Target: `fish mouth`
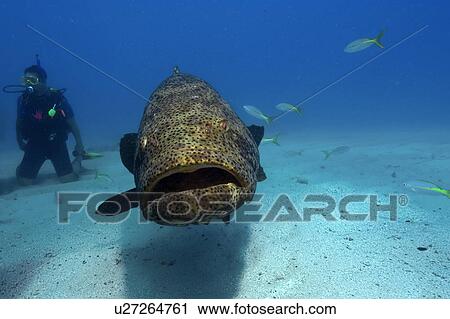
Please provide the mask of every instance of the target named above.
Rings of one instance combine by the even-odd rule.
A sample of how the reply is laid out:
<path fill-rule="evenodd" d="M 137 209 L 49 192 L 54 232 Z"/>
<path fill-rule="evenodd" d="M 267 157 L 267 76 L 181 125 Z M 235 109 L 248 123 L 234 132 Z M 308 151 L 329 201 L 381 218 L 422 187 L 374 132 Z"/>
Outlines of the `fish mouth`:
<path fill-rule="evenodd" d="M 171 170 L 162 175 L 151 185 L 147 188 L 147 192 L 163 193 L 157 200 L 152 202 L 148 210 L 143 211 L 145 218 L 164 225 L 172 225 L 205 224 L 217 219 L 224 221 L 229 220 L 230 216 L 240 204 L 241 196 L 246 185 L 240 177 L 225 167 L 218 165 L 195 165 L 187 167 L 182 167 Z"/>
<path fill-rule="evenodd" d="M 223 166 L 217 165 L 191 165 L 193 166 L 182 167 L 168 171 L 157 178 L 155 182 L 147 187 L 147 191 L 153 192 L 170 193 L 174 193 L 197 189 L 203 189 L 225 184 L 231 183 L 238 187 L 244 187 L 244 181 L 236 174 Z"/>

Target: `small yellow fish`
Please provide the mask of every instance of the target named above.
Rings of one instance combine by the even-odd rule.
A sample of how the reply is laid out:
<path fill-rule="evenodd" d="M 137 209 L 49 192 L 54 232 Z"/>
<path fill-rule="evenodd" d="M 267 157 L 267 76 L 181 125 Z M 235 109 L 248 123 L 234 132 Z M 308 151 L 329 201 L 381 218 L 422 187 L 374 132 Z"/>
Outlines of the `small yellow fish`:
<path fill-rule="evenodd" d="M 95 179 L 104 179 L 110 182 L 112 182 L 112 181 L 111 177 L 107 174 L 97 172 L 99 171 L 97 170 L 96 172 Z"/>
<path fill-rule="evenodd" d="M 280 103 L 275 106 L 278 110 L 286 112 L 290 112 L 291 111 L 301 114 L 301 110 L 299 107 L 289 103 Z"/>
<path fill-rule="evenodd" d="M 270 124 L 273 120 L 274 118 L 265 114 L 260 110 L 257 107 L 249 105 L 244 105 L 243 107 L 247 113 L 251 115 L 256 118 L 263 120 L 268 124 Z"/>
<path fill-rule="evenodd" d="M 261 142 L 264 143 L 270 143 L 280 146 L 280 145 L 278 141 L 279 134 L 276 134 L 276 135 L 270 138 L 263 138 Z"/>
<path fill-rule="evenodd" d="M 346 146 L 339 146 L 341 147 L 337 147 L 331 150 L 323 150 L 322 153 L 324 153 L 325 157 L 324 160 L 327 160 L 330 156 L 335 155 L 339 155 L 348 152 L 350 149 L 350 147 Z"/>
<path fill-rule="evenodd" d="M 450 200 L 450 190 L 445 189 L 442 187 L 432 182 L 427 181 L 423 180 L 418 180 L 416 181 L 412 181 L 406 182 L 405 181 L 404 186 L 411 190 L 415 192 L 426 192 L 440 194 L 445 196 L 449 198 Z"/>
<path fill-rule="evenodd" d="M 356 52 L 361 51 L 373 45 L 374 44 L 381 48 L 384 48 L 380 41 L 384 34 L 384 31 L 382 31 L 374 38 L 365 38 L 356 40 L 350 43 L 345 47 L 344 51 L 348 53 L 352 53 Z"/>

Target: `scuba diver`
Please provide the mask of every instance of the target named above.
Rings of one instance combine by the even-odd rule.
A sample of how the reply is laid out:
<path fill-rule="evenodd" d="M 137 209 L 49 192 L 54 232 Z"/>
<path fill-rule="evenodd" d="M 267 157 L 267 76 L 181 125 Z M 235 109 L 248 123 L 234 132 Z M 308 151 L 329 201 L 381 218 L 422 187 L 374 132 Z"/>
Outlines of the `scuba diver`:
<path fill-rule="evenodd" d="M 75 120 L 73 110 L 64 95 L 64 91 L 51 88 L 47 86 L 47 72 L 41 67 L 37 56 L 37 63 L 24 70 L 22 95 L 18 97 L 17 110 L 16 135 L 19 148 L 24 151 L 24 156 L 16 171 L 17 180 L 20 185 L 31 185 L 36 178 L 41 167 L 47 159 L 51 161 L 60 181 L 64 183 L 78 180 L 78 172 L 74 171 L 75 163 L 81 168 L 81 155 L 85 153 L 79 128 Z M 73 153 L 76 158 L 72 167 L 66 143 L 70 132 L 74 135 L 76 145 Z"/>

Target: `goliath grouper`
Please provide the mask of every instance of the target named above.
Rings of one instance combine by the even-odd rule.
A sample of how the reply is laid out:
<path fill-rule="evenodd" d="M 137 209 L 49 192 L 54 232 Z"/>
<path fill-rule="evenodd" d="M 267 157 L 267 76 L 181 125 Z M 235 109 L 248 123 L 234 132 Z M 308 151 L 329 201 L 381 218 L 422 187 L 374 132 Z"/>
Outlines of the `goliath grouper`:
<path fill-rule="evenodd" d="M 182 73 L 175 68 L 173 74 L 161 83 L 151 96 L 148 104 L 145 109 L 138 133 L 125 134 L 120 143 L 120 153 L 123 164 L 134 176 L 136 188 L 110 198 L 99 206 L 97 213 L 103 215 L 116 215 L 139 205 L 145 219 L 168 225 L 205 224 L 214 219 L 228 222 L 232 213 L 245 202 L 253 198 L 257 182 L 265 179 L 265 174 L 260 165 L 258 147 L 264 134 L 264 127 L 254 126 L 246 127 L 233 110 L 209 84 L 194 76 Z"/>

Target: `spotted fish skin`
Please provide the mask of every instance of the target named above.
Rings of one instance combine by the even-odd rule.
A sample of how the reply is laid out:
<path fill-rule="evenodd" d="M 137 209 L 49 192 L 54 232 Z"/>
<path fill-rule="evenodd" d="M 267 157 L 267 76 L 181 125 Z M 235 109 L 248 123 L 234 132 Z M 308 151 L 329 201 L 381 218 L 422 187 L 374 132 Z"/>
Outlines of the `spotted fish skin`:
<path fill-rule="evenodd" d="M 153 92 L 145 109 L 139 129 L 134 164 L 134 173 L 137 192 L 163 192 L 162 197 L 148 205 L 148 198 L 141 197 L 141 210 L 145 218 L 164 224 L 206 223 L 215 218 L 227 219 L 234 210 L 253 197 L 256 187 L 260 165 L 258 145 L 248 129 L 222 97 L 205 81 L 189 74 L 176 72 L 160 84 L 158 88 Z M 191 209 L 187 211 L 185 203 L 189 203 Z"/>

